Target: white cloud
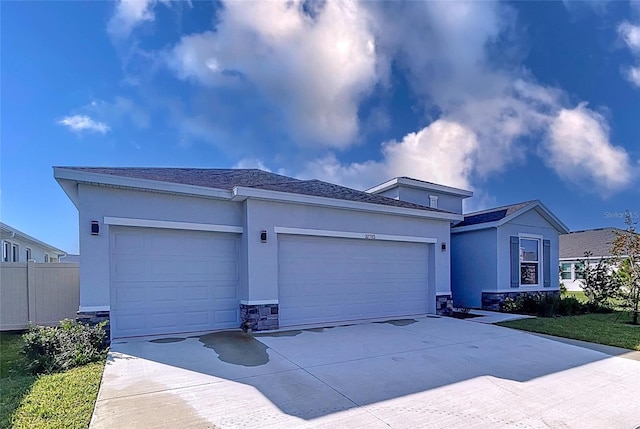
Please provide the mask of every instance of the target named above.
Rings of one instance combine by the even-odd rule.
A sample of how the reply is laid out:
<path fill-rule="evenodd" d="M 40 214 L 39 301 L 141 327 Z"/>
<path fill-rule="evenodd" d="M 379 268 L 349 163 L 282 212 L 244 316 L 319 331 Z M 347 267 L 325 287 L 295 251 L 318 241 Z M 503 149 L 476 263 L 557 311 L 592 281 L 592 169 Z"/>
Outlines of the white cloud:
<path fill-rule="evenodd" d="M 525 162 L 528 155 L 539 153 L 540 139 L 549 136 L 542 145 L 550 157 L 547 164 L 568 182 L 590 182 L 597 191 L 613 192 L 627 185 L 631 170 L 627 153 L 610 143 L 606 120 L 584 105 L 570 105 L 564 90 L 542 84 L 521 67 L 517 15 L 513 8 L 501 2 L 407 2 L 403 3 L 339 1 L 321 2 L 290 1 L 225 2 L 211 31 L 187 35 L 164 54 L 164 60 L 177 77 L 199 86 L 198 102 L 175 122 L 187 139 L 192 137 L 224 145 L 231 133 L 249 133 L 241 127 L 229 130 L 227 117 L 209 106 L 219 103 L 219 87 L 235 89 L 244 101 L 248 92 L 260 106 L 267 105 L 269 112 L 256 120 L 270 123 L 262 126 L 277 135 L 283 128 L 288 138 L 298 144 L 340 150 L 359 143 L 359 111 L 363 101 L 374 88 L 387 88 L 393 83 L 388 78 L 391 67 L 405 75 L 417 103 L 416 110 L 425 112 L 422 129 L 380 146 L 380 159 L 367 159 L 351 163 L 340 162 L 338 152 L 319 157 L 301 169 L 301 174 L 362 189 L 399 174 L 474 190 L 482 179 Z M 118 12 L 127 17 L 126 34 L 140 22 L 153 20 L 152 0 L 134 9 Z M 594 151 L 593 160 L 565 153 L 562 139 L 566 137 L 584 149 Z M 620 25 L 620 36 L 634 53 L 638 45 L 634 26 Z M 249 158 L 238 165 L 265 166 L 251 151 L 258 144 L 241 153 Z M 609 170 L 611 159 L 624 159 L 617 177 Z M 576 167 L 570 169 L 554 159 L 567 156 Z M 638 67 L 626 70 L 630 79 L 638 78 Z M 595 133 L 582 137 L 573 130 L 583 128 Z M 370 115 L 384 119 L 385 109 Z M 202 101 L 208 96 L 217 103 Z M 304 156 L 297 151 L 291 158 Z"/>
<path fill-rule="evenodd" d="M 105 134 L 111 129 L 106 123 L 95 121 L 88 116 L 84 115 L 74 115 L 65 117 L 57 122 L 58 124 L 63 125 L 76 132 L 81 132 L 85 131 L 98 133 Z"/>
<path fill-rule="evenodd" d="M 629 81 L 635 85 L 640 88 L 640 66 L 638 67 L 629 67 L 626 71 L 626 76 Z"/>
<path fill-rule="evenodd" d="M 635 55 L 636 61 L 640 64 L 640 26 L 634 25 L 628 22 L 624 22 L 618 26 L 618 32 L 631 52 Z M 640 88 L 640 65 L 634 67 L 627 67 L 623 69 L 623 73 L 628 80 L 634 85 Z"/>
<path fill-rule="evenodd" d="M 618 26 L 618 32 L 620 36 L 621 36 L 629 48 L 634 52 L 640 54 L 640 26 L 633 25 L 628 22 L 624 22 Z"/>
<path fill-rule="evenodd" d="M 610 194 L 627 186 L 633 174 L 627 153 L 609 142 L 608 124 L 602 116 L 582 105 L 574 108 L 566 106 L 566 94 L 560 89 L 541 85 L 524 70 L 492 64 L 489 47 L 500 39 L 508 38 L 514 21 L 508 7 L 494 3 L 464 3 L 416 2 L 391 10 L 383 4 L 372 2 L 373 13 L 380 25 L 377 35 L 383 54 L 401 58 L 409 71 L 414 89 L 428 100 L 427 107 L 435 107 L 441 112 L 438 119 L 417 133 L 410 133 L 399 142 L 382 144 L 383 159 L 343 164 L 333 155 L 313 161 L 306 168 L 304 175 L 322 177 L 357 188 L 363 188 L 397 175 L 407 175 L 452 186 L 478 190 L 475 184 L 485 177 L 526 161 L 526 154 L 541 153 L 538 149 L 540 138 L 549 135 L 545 162 L 565 181 L 586 184 L 587 190 Z"/>
<path fill-rule="evenodd" d="M 94 113 L 101 118 L 105 119 L 110 123 L 118 125 L 128 122 L 139 129 L 147 129 L 150 125 L 150 116 L 146 110 L 132 99 L 120 96 L 116 96 L 112 102 L 97 99 L 91 102 L 85 109 L 90 112 Z"/>
<path fill-rule="evenodd" d="M 561 109 L 552 122 L 548 132 L 548 137 L 545 147 L 547 156 L 543 159 L 564 179 L 584 188 L 595 188 L 604 197 L 629 185 L 632 181 L 634 175 L 627 152 L 621 147 L 612 145 L 609 139 L 609 128 L 605 119 L 599 114 L 587 108 L 585 104 L 581 104 L 573 109 Z"/>
<path fill-rule="evenodd" d="M 418 132 L 406 135 L 402 141 L 391 141 L 382 145 L 382 160 L 348 164 L 341 164 L 333 154 L 309 163 L 301 174 L 305 177 L 314 177 L 358 189 L 364 189 L 375 185 L 393 177 L 406 176 L 437 183 L 467 189 L 473 188 L 471 181 L 474 170 L 479 147 L 477 136 L 469 129 L 461 124 L 444 120 L 438 120 Z"/>
<path fill-rule="evenodd" d="M 110 20 L 107 27 L 108 32 L 112 35 L 120 38 L 124 38 L 128 37 L 133 29 L 142 22 L 146 22 L 153 21 L 155 17 L 152 8 L 158 0 L 119 0 L 116 5 L 114 14 Z"/>
<path fill-rule="evenodd" d="M 382 73 L 378 68 L 374 35 L 370 31 L 370 17 L 360 4 L 349 0 L 328 2 L 309 13 L 303 0 L 286 2 L 226 2 L 215 30 L 183 37 L 167 56 L 169 65 L 181 79 L 194 79 L 198 82 L 213 87 L 221 85 L 240 85 L 247 80 L 280 111 L 294 140 L 302 144 L 312 143 L 335 147 L 345 147 L 353 144 L 358 132 L 358 103 L 377 83 Z"/>
<path fill-rule="evenodd" d="M 235 164 L 232 168 L 237 169 L 259 169 L 264 171 L 271 172 L 271 168 L 270 170 L 261 159 L 255 158 L 243 158 Z"/>

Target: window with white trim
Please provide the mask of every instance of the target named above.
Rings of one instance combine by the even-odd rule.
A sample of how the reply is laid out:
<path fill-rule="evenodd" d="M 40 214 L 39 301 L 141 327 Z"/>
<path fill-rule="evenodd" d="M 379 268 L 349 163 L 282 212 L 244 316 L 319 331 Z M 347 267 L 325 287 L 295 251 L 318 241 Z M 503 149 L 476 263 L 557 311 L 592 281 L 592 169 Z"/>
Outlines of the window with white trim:
<path fill-rule="evenodd" d="M 570 263 L 561 263 L 560 270 L 560 275 L 562 280 L 571 280 L 572 278 L 572 264 Z"/>
<path fill-rule="evenodd" d="M 438 206 L 438 196 L 429 195 L 429 207 L 432 208 L 437 208 Z"/>
<path fill-rule="evenodd" d="M 32 260 L 32 252 L 30 248 L 26 248 L 25 251 L 26 256 L 26 260 L 28 261 Z"/>
<path fill-rule="evenodd" d="M 11 243 L 6 241 L 3 241 L 3 246 L 2 261 L 4 262 L 8 262 L 10 261 Z"/>
<path fill-rule="evenodd" d="M 14 262 L 19 262 L 19 246 L 16 244 L 12 244 L 11 261 Z"/>
<path fill-rule="evenodd" d="M 49 256 L 50 255 L 46 254 L 44 256 L 44 262 L 47 263 L 49 262 Z"/>
<path fill-rule="evenodd" d="M 530 238 L 520 237 L 520 285 L 540 285 L 540 275 L 541 271 L 540 256 L 541 252 L 540 249 L 541 239 Z"/>

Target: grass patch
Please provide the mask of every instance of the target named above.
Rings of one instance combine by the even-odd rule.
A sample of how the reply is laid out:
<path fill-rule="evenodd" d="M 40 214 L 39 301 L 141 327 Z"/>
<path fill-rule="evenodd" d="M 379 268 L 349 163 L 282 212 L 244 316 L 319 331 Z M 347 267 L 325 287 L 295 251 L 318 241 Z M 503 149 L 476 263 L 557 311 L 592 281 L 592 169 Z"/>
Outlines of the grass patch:
<path fill-rule="evenodd" d="M 497 323 L 498 325 L 527 331 L 574 339 L 601 344 L 619 347 L 631 350 L 640 351 L 640 326 L 633 326 L 628 324 L 631 320 L 631 316 L 627 313 L 616 312 L 607 314 L 591 314 L 550 318 L 523 319 Z"/>
<path fill-rule="evenodd" d="M 0 428 L 13 428 L 17 429 L 28 428 L 87 428 L 93 411 L 104 367 L 104 361 L 96 362 L 59 373 L 36 376 L 30 374 L 26 368 L 26 363 L 21 352 L 23 341 L 21 335 L 14 333 L 0 333 Z"/>
<path fill-rule="evenodd" d="M 588 299 L 583 291 L 568 291 L 563 294 L 563 295 L 567 297 L 572 297 L 580 301 L 580 302 L 584 303 L 588 302 Z"/>

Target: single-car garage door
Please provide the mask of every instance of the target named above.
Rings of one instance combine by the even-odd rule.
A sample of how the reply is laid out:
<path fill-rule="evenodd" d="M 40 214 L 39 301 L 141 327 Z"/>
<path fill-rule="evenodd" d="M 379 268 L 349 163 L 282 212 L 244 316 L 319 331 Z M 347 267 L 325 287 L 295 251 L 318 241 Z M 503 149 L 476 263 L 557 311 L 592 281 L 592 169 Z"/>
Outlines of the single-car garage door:
<path fill-rule="evenodd" d="M 239 327 L 237 290 L 238 280 L 238 238 L 237 234 L 150 228 L 122 227 L 112 227 L 110 235 L 110 317 L 112 338 L 187 332 Z"/>
<path fill-rule="evenodd" d="M 423 314 L 427 313 L 428 295 L 428 244 L 421 243 L 289 235 L 278 235 L 279 251 L 279 323 L 283 326 Z"/>

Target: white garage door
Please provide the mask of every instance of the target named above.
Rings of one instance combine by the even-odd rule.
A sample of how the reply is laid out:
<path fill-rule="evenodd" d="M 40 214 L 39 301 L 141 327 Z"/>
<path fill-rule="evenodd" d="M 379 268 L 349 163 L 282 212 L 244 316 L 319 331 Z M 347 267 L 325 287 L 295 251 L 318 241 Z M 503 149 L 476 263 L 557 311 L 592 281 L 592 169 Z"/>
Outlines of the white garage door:
<path fill-rule="evenodd" d="M 428 292 L 427 285 L 428 248 L 426 244 L 401 242 L 284 235 L 279 235 L 279 321 L 282 326 L 423 314 L 427 313 Z"/>
<path fill-rule="evenodd" d="M 148 228 L 112 227 L 110 241 L 111 330 L 113 338 L 231 328 L 239 327 L 237 287 L 238 281 L 238 236 L 234 234 Z"/>

